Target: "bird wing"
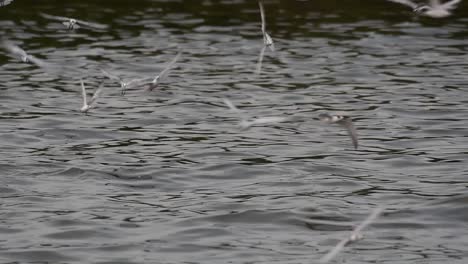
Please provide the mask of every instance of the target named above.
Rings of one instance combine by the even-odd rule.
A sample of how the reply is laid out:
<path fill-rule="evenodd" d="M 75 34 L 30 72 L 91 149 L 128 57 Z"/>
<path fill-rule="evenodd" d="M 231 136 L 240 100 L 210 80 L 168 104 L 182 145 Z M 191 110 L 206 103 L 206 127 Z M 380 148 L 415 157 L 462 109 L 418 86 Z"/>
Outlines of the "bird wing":
<path fill-rule="evenodd" d="M 266 124 L 283 122 L 287 120 L 287 118 L 285 117 L 275 116 L 272 116 L 268 117 L 261 117 L 253 119 L 252 122 L 253 125 L 259 125 Z"/>
<path fill-rule="evenodd" d="M 387 1 L 398 3 L 411 7 L 413 9 L 417 8 L 418 6 L 417 4 L 409 0 L 389 0 Z"/>
<path fill-rule="evenodd" d="M 159 74 L 158 82 L 162 80 L 161 79 L 165 77 L 169 71 L 175 64 L 179 58 L 181 54 L 181 52 L 179 52 L 166 66 Z"/>
<path fill-rule="evenodd" d="M 375 208 L 367 218 L 359 225 L 353 230 L 352 234 L 354 234 L 361 233 L 363 229 L 367 227 L 369 225 L 380 215 L 381 215 L 385 208 L 380 206 L 376 208 Z"/>
<path fill-rule="evenodd" d="M 223 101 L 230 110 L 232 111 L 240 114 L 242 111 L 235 106 L 229 99 L 225 98 L 223 98 Z"/>
<path fill-rule="evenodd" d="M 261 50 L 259 55 L 256 67 L 256 71 L 255 72 L 257 75 L 261 73 L 262 65 L 263 60 L 266 47 L 265 45 L 264 45 Z"/>
<path fill-rule="evenodd" d="M 429 5 L 432 7 L 437 7 L 441 5 L 440 1 L 438 0 L 429 0 Z"/>
<path fill-rule="evenodd" d="M 31 55 L 27 54 L 24 50 L 17 46 L 7 41 L 3 41 L 1 46 L 5 49 L 11 53 L 22 57 L 28 59 L 26 60 L 40 67 L 47 67 L 47 64 L 43 61 Z"/>
<path fill-rule="evenodd" d="M 81 20 L 75 19 L 77 22 L 79 24 L 90 27 L 98 29 L 107 29 L 108 27 L 107 25 L 91 22 L 89 22 Z"/>
<path fill-rule="evenodd" d="M 272 38 L 271 37 L 266 31 L 265 13 L 264 12 L 263 4 L 262 0 L 260 0 L 258 1 L 261 15 L 261 20 L 262 24 L 261 27 L 264 39 L 264 43 L 266 46 L 270 46 L 271 50 L 274 51 L 273 42 Z"/>
<path fill-rule="evenodd" d="M 142 78 L 138 78 L 132 79 L 126 82 L 126 86 L 127 88 L 131 87 L 135 87 L 143 85 L 146 85 L 148 81 L 149 81 L 153 78 L 148 77 L 144 77 Z M 142 82 L 146 82 L 144 83 L 142 85 Z"/>
<path fill-rule="evenodd" d="M 24 50 L 17 46 L 13 44 L 8 41 L 3 41 L 1 46 L 6 50 L 11 53 L 18 55 L 22 57 L 25 57 L 29 55 L 24 51 Z"/>
<path fill-rule="evenodd" d="M 377 207 L 377 208 L 373 210 L 371 214 L 357 227 L 355 228 L 349 236 L 343 239 L 331 250 L 319 260 L 319 263 L 329 263 L 346 245 L 348 243 L 353 240 L 352 238 L 360 234 L 363 229 L 372 223 L 375 219 L 379 217 L 380 214 L 384 211 L 384 207 Z"/>
<path fill-rule="evenodd" d="M 345 127 L 346 128 L 351 139 L 354 147 L 356 150 L 358 147 L 358 139 L 357 132 L 350 118 L 346 118 L 338 122 L 337 123 Z"/>
<path fill-rule="evenodd" d="M 41 16 L 45 18 L 59 21 L 67 21 L 71 19 L 67 17 L 57 16 L 51 15 L 43 13 L 40 13 Z"/>
<path fill-rule="evenodd" d="M 90 100 L 89 105 L 92 106 L 98 98 L 99 97 L 101 93 L 103 88 L 103 84 L 102 83 L 94 93 L 91 99 Z"/>
<path fill-rule="evenodd" d="M 5 6 L 11 3 L 13 0 L 2 0 L 4 1 L 0 1 L 0 7 L 3 6 Z"/>
<path fill-rule="evenodd" d="M 28 61 L 29 61 L 37 66 L 44 68 L 50 68 L 50 65 L 45 62 L 44 61 L 37 58 L 31 55 L 27 55 L 27 57 Z"/>
<path fill-rule="evenodd" d="M 441 7 L 448 10 L 451 10 L 457 7 L 455 6 L 462 0 L 451 0 L 453 1 L 449 1 L 441 5 Z"/>
<path fill-rule="evenodd" d="M 103 69 L 100 69 L 103 74 L 107 77 L 112 80 L 117 80 L 117 81 L 121 82 L 123 81 L 121 77 L 120 79 L 120 77 L 109 72 Z"/>
<path fill-rule="evenodd" d="M 260 0 L 258 2 L 260 10 L 261 18 L 261 29 L 263 34 L 265 34 L 266 28 L 265 15 L 264 13 L 263 2 Z"/>
<path fill-rule="evenodd" d="M 230 111 L 234 112 L 239 115 L 240 120 L 241 120 L 239 124 L 240 124 L 241 128 L 246 129 L 252 125 L 252 123 L 251 122 L 246 119 L 248 119 L 245 115 L 242 110 L 238 109 L 229 99 L 225 98 L 223 98 L 223 100 L 224 104 L 228 107 Z"/>
<path fill-rule="evenodd" d="M 83 107 L 86 107 L 88 105 L 87 102 L 87 97 L 86 90 L 83 80 L 80 80 L 81 84 L 82 94 L 83 103 Z"/>

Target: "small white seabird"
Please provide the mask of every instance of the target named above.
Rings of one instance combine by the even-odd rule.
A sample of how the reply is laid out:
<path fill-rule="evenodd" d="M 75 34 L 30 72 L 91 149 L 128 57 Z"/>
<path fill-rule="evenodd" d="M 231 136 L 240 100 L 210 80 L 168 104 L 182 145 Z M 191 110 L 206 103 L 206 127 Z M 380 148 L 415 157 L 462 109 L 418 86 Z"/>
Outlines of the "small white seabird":
<path fill-rule="evenodd" d="M 288 121 L 289 119 L 285 117 L 274 116 L 266 117 L 249 118 L 228 99 L 224 98 L 223 100 L 226 105 L 233 112 L 237 113 L 241 119 L 239 123 L 240 128 L 244 130 L 256 125 L 265 125 Z"/>
<path fill-rule="evenodd" d="M 62 22 L 62 24 L 66 26 L 69 30 L 77 29 L 81 27 L 79 25 L 91 28 L 100 29 L 105 29 L 109 26 L 106 25 L 78 20 L 78 19 L 59 16 L 56 16 L 43 13 L 39 14 L 45 18 Z"/>
<path fill-rule="evenodd" d="M 265 14 L 262 0 L 259 0 L 258 2 L 260 10 L 261 18 L 261 29 L 263 34 L 264 44 L 266 46 L 270 47 L 271 50 L 274 51 L 274 46 L 273 41 L 270 35 L 266 32 L 266 29 Z"/>
<path fill-rule="evenodd" d="M 46 63 L 39 59 L 31 55 L 27 54 L 24 50 L 19 47 L 8 41 L 3 41 L 0 46 L 12 54 L 16 57 L 19 57 L 21 61 L 26 63 L 30 62 L 40 67 L 45 67 Z"/>
<path fill-rule="evenodd" d="M 21 61 L 26 63 L 29 62 L 29 57 L 31 57 L 31 56 L 27 54 L 24 50 L 17 46 L 9 42 L 4 41 L 3 43 L 2 41 L 2 47 L 9 52 L 14 55 L 19 57 Z"/>
<path fill-rule="evenodd" d="M 351 119 L 349 117 L 338 115 L 320 114 L 319 117 L 320 120 L 327 123 L 335 123 L 340 125 L 346 128 L 351 139 L 354 147 L 356 150 L 358 147 L 358 141 L 357 132 L 353 124 Z"/>
<path fill-rule="evenodd" d="M 169 71 L 175 64 L 179 58 L 181 54 L 181 52 L 179 52 L 166 66 L 159 74 L 155 76 L 151 82 L 144 84 L 146 92 L 147 91 L 151 91 L 157 87 L 160 83 L 162 80 L 162 79 L 166 77 Z"/>
<path fill-rule="evenodd" d="M 446 2 L 442 4 L 439 0 L 429 0 L 429 3 L 426 5 L 420 5 L 415 3 L 410 0 L 387 0 L 389 1 L 402 4 L 408 6 L 412 8 L 414 12 L 427 16 L 435 18 L 441 18 L 446 17 L 451 15 L 451 10 L 455 9 L 457 5 L 461 0 L 453 0 Z"/>
<path fill-rule="evenodd" d="M 118 76 L 107 71 L 103 69 L 100 69 L 103 74 L 107 77 L 112 80 L 115 80 L 119 82 L 122 89 L 121 94 L 124 95 L 127 88 L 139 86 L 138 85 L 142 82 L 146 81 L 151 78 L 142 78 L 132 79 L 127 81 Z"/>
<path fill-rule="evenodd" d="M 93 107 L 102 90 L 102 83 L 100 86 L 95 92 L 89 102 L 89 104 L 88 105 L 86 89 L 84 84 L 83 80 L 80 80 L 81 82 L 82 93 L 83 105 L 81 109 L 79 110 L 84 113 L 85 113 Z"/>
<path fill-rule="evenodd" d="M 349 236 L 343 239 L 331 250 L 319 260 L 319 263 L 327 263 L 331 261 L 348 243 L 361 239 L 362 239 L 363 235 L 362 236 L 362 231 L 373 222 L 381 215 L 385 208 L 383 207 L 376 207 L 371 213 L 362 223 L 355 228 L 353 230 Z"/>

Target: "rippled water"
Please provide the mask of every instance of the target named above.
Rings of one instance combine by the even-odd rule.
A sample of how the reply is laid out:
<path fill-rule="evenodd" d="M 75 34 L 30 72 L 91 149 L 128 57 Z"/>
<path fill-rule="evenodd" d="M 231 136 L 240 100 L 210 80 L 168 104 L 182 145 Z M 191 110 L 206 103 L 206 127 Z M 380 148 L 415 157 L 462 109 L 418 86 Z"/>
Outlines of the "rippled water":
<path fill-rule="evenodd" d="M 405 7 L 383 1 L 317 1 L 265 1 L 267 30 L 275 41 L 275 53 L 266 48 L 260 73 L 255 73 L 263 44 L 256 1 L 137 1 L 130 7 L 127 1 L 16 1 L 0 9 L 0 35 L 56 67 L 47 70 L 23 63 L 1 51 L 0 60 L 1 210 L 1 240 L 0 259 L 2 263 L 315 263 L 379 205 L 387 207 L 382 216 L 364 232 L 364 239 L 348 245 L 334 261 L 349 263 L 466 263 L 468 242 L 467 148 L 468 134 L 468 45 L 468 4 L 463 1 L 452 17 L 438 20 L 415 16 Z M 154 75 L 180 50 L 184 53 L 161 87 L 150 94 L 134 88 L 122 96 L 118 84 L 102 76 L 98 69 L 104 68 L 129 78 Z M 224 105 L 222 98 L 228 98 L 241 109 L 252 116 L 286 116 L 292 118 L 288 122 L 242 130 L 237 127 L 237 116 Z M 347 114 L 352 117 L 360 137 L 360 149 L 354 150 L 345 130 L 338 126 L 322 124 L 314 118 L 323 112 Z M 69 33 L 60 23 L 44 19 L 38 12 L 73 17 L 109 25 L 108 31 L 81 29 Z M 95 108 L 85 115 L 81 113 L 80 78 L 84 78 L 90 92 L 103 81 L 105 89 Z"/>

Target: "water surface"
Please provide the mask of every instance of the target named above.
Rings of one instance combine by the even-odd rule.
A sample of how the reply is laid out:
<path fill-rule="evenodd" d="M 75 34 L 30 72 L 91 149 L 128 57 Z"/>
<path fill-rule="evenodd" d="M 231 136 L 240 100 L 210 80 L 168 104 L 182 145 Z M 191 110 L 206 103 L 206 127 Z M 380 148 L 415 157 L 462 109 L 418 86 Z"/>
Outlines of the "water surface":
<path fill-rule="evenodd" d="M 0 9 L 0 35 L 54 66 L 46 69 L 23 63 L 4 52 L 0 53 L 0 85 L 1 187 L 1 263 L 315 263 L 379 205 L 387 208 L 382 216 L 364 232 L 364 239 L 350 245 L 333 261 L 352 263 L 465 263 L 467 258 L 468 183 L 467 152 L 468 126 L 467 23 L 468 5 L 462 2 L 453 16 L 443 19 L 418 18 L 405 7 L 383 1 L 299 1 L 265 1 L 267 30 L 275 41 L 275 51 L 265 50 L 260 73 L 257 64 L 263 46 L 257 1 L 136 1 L 132 6 L 126 1 L 81 1 L 77 2 L 17 0 Z M 123 97 L 118 84 L 104 77 L 98 69 L 103 68 L 128 78 L 153 76 L 180 50 L 184 53 L 160 88 L 150 93 L 131 88 Z M 242 130 L 237 126 L 238 116 L 224 105 L 222 98 L 228 98 L 247 114 L 254 116 L 288 116 L 289 122 Z M 355 151 L 345 130 L 338 126 L 321 124 L 315 117 L 324 112 L 347 114 L 353 118 L 360 137 L 360 147 Z M 39 13 L 74 17 L 109 25 L 109 30 L 80 29 L 70 32 L 57 22 L 44 19 Z M 105 88 L 95 108 L 87 114 L 81 114 L 80 78 L 84 79 L 90 93 L 103 81 Z"/>

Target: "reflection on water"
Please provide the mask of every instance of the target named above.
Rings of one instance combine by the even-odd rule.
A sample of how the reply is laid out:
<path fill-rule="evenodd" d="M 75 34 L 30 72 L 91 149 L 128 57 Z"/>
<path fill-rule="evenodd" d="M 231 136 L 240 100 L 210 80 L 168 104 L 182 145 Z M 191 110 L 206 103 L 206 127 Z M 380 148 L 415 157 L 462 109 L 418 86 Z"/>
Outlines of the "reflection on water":
<path fill-rule="evenodd" d="M 0 132 L 2 140 L 2 225 L 0 229 L 3 239 L 0 255 L 3 262 L 92 263 L 311 263 L 320 259 L 380 204 L 387 208 L 376 222 L 364 231 L 364 239 L 348 245 L 335 261 L 354 263 L 401 263 L 438 262 L 465 263 L 467 246 L 466 169 L 467 111 L 466 42 L 467 4 L 461 3 L 453 16 L 439 20 L 415 16 L 410 10 L 384 1 L 365 1 L 357 5 L 352 1 L 264 1 L 269 34 L 275 41 L 275 52 L 264 48 L 257 1 L 141 1 L 130 7 L 127 1 L 43 2 L 17 0 L 0 9 L 0 35 L 54 67 L 41 68 L 0 53 Z M 183 54 L 158 88 L 150 92 L 131 87 L 122 97 L 119 84 L 102 75 L 102 68 L 126 78 L 155 77 L 181 49 Z M 239 118 L 226 107 L 222 98 L 229 98 L 241 110 L 259 117 L 284 116 L 288 121 L 243 130 L 238 127 Z M 326 126 L 316 118 L 323 112 L 351 116 L 359 134 L 359 149 L 354 151 L 346 131 L 337 126 Z M 107 30 L 67 30 L 62 24 L 42 18 L 40 13 L 73 17 L 110 26 Z M 104 87 L 95 108 L 83 115 L 80 78 L 85 81 L 89 94 L 103 82 Z"/>

